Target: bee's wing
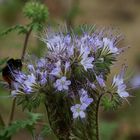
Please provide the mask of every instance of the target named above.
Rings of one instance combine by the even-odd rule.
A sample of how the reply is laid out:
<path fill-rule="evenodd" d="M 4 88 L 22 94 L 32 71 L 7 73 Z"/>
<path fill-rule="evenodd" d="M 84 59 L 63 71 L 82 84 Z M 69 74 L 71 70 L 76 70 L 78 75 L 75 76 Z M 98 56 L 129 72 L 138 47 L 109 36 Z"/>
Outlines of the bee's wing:
<path fill-rule="evenodd" d="M 7 66 L 9 69 L 9 74 L 8 75 L 11 80 L 15 80 L 15 73 L 13 67 L 12 69 L 8 63 Z"/>
<path fill-rule="evenodd" d="M 9 89 L 9 84 L 7 82 L 1 81 L 0 82 L 0 87 L 3 87 L 7 89 L 8 87 Z"/>

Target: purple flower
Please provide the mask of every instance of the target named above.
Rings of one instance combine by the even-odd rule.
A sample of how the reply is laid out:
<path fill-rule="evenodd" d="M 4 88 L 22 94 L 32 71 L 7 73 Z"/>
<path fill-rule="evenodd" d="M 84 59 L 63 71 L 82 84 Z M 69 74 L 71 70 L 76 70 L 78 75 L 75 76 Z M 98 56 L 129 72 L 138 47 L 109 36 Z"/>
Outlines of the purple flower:
<path fill-rule="evenodd" d="M 117 87 L 117 91 L 118 95 L 122 98 L 125 98 L 129 96 L 129 94 L 126 90 L 126 85 L 124 83 L 124 79 L 123 78 L 124 74 L 124 70 L 122 70 L 122 71 L 119 75 L 115 76 L 114 76 L 113 80 L 113 84 L 112 85 L 116 87 Z"/>
<path fill-rule="evenodd" d="M 118 50 L 119 51 L 117 47 L 114 46 L 113 41 L 108 38 L 103 38 L 104 47 L 108 47 L 111 53 L 118 54 Z"/>
<path fill-rule="evenodd" d="M 52 34 L 51 34 L 47 36 L 47 39 L 43 39 L 44 42 L 46 43 L 47 47 L 50 52 L 54 52 L 56 55 L 61 53 L 62 52 L 66 49 L 66 45 L 65 44 L 66 42 L 64 40 L 64 36 L 63 35 L 58 33 L 59 34 L 54 34 L 56 33 Z"/>
<path fill-rule="evenodd" d="M 50 74 L 56 76 L 58 76 L 59 77 L 61 73 L 61 68 L 59 67 L 57 67 L 53 69 Z"/>
<path fill-rule="evenodd" d="M 42 86 L 46 84 L 47 82 L 47 72 L 45 71 L 46 72 L 41 72 L 40 75 L 40 81 L 39 82 L 41 86 L 42 84 Z"/>
<path fill-rule="evenodd" d="M 12 88 L 16 90 L 18 90 L 21 85 L 20 83 L 16 82 L 13 81 L 11 84 Z"/>
<path fill-rule="evenodd" d="M 19 83 L 20 84 L 22 84 L 25 80 L 27 77 L 23 72 L 17 72 L 15 75 L 15 81 Z"/>
<path fill-rule="evenodd" d="M 94 46 L 96 46 L 95 52 L 96 50 L 97 49 L 104 47 L 103 46 L 103 42 L 97 37 L 95 37 L 94 40 Z"/>
<path fill-rule="evenodd" d="M 25 85 L 32 85 L 36 83 L 36 78 L 34 74 L 32 72 L 31 75 L 28 75 L 26 80 L 24 82 Z"/>
<path fill-rule="evenodd" d="M 67 49 L 67 56 L 70 57 L 74 54 L 74 46 L 72 45 L 73 46 L 69 46 Z"/>
<path fill-rule="evenodd" d="M 140 87 L 140 75 L 136 75 L 136 77 L 135 75 L 131 81 L 131 86 L 135 88 L 136 88 Z"/>
<path fill-rule="evenodd" d="M 69 45 L 71 42 L 71 38 L 70 34 L 68 34 L 64 37 L 64 41 L 66 45 Z"/>
<path fill-rule="evenodd" d="M 120 86 L 119 84 L 117 91 L 118 95 L 122 98 L 126 98 L 129 97 L 129 93 L 125 91 L 126 89 L 126 85 L 125 84 L 121 84 Z"/>
<path fill-rule="evenodd" d="M 33 88 L 32 87 L 28 85 L 24 85 L 23 88 L 23 92 L 27 94 L 31 94 L 29 93 L 33 92 Z"/>
<path fill-rule="evenodd" d="M 46 60 L 42 58 L 43 59 L 39 59 L 37 62 L 37 67 L 40 68 L 45 68 L 47 64 L 46 65 Z"/>
<path fill-rule="evenodd" d="M 100 76 L 96 76 L 96 79 L 101 87 L 105 87 L 106 86 L 103 78 L 103 75 L 98 75 Z"/>
<path fill-rule="evenodd" d="M 70 62 L 66 62 L 65 65 L 65 72 L 67 72 L 69 70 L 70 66 Z"/>
<path fill-rule="evenodd" d="M 79 90 L 79 95 L 82 96 L 86 96 L 87 95 L 87 91 L 82 88 L 83 89 Z"/>
<path fill-rule="evenodd" d="M 113 84 L 117 86 L 118 86 L 124 83 L 123 77 L 120 76 L 122 75 L 116 75 L 118 76 L 114 76 L 113 80 Z"/>
<path fill-rule="evenodd" d="M 94 83 L 89 83 L 89 87 L 93 88 L 91 89 L 96 89 L 96 87 Z"/>
<path fill-rule="evenodd" d="M 15 89 L 12 94 L 15 95 L 17 94 L 14 92 L 22 90 L 22 92 L 27 93 L 31 93 L 33 90 L 32 86 L 35 84 L 36 84 L 36 78 L 34 74 L 32 73 L 29 75 L 25 75 L 24 73 L 20 72 L 16 72 L 15 75 L 15 82 L 12 82 L 12 85 L 14 88 Z"/>
<path fill-rule="evenodd" d="M 17 90 L 12 90 L 11 93 L 12 96 L 14 97 L 18 95 L 19 93 L 19 91 Z"/>
<path fill-rule="evenodd" d="M 88 95 L 87 91 L 82 88 L 79 92 L 80 97 L 80 101 L 82 105 L 85 109 L 93 102 L 93 99 L 88 97 Z"/>
<path fill-rule="evenodd" d="M 88 95 L 82 97 L 80 97 L 80 100 L 83 107 L 85 107 L 85 110 L 93 101 L 93 99 L 88 97 Z"/>
<path fill-rule="evenodd" d="M 124 79 L 123 79 L 125 72 L 125 68 L 127 67 L 123 67 L 123 68 L 120 73 L 120 74 L 114 76 L 112 85 L 118 86 L 124 84 Z"/>
<path fill-rule="evenodd" d="M 72 83 L 71 82 L 70 80 L 66 80 L 66 77 L 64 76 L 60 79 L 56 80 L 55 84 L 54 82 L 54 87 L 57 88 L 58 91 L 67 90 L 68 90 L 68 86 Z"/>
<path fill-rule="evenodd" d="M 32 74 L 27 76 L 27 78 L 24 82 L 22 86 L 23 88 L 23 90 L 25 93 L 29 93 L 33 91 L 32 85 L 33 86 L 35 83 L 36 85 L 36 78 L 34 74 L 32 72 Z"/>
<path fill-rule="evenodd" d="M 85 112 L 85 108 L 80 104 L 77 104 L 73 106 L 72 105 L 71 110 L 73 114 L 73 118 L 75 119 L 79 117 L 81 118 L 85 118 L 85 115 L 86 117 L 84 110 Z"/>
<path fill-rule="evenodd" d="M 83 45 L 84 46 L 80 46 L 80 55 L 81 55 L 83 59 L 88 57 L 88 56 L 90 53 L 90 48 L 88 47 L 86 47 Z"/>
<path fill-rule="evenodd" d="M 30 72 L 35 72 L 35 69 L 33 65 L 30 64 L 27 66 Z"/>
<path fill-rule="evenodd" d="M 50 73 L 51 75 L 58 76 L 58 78 L 61 74 L 62 73 L 61 68 L 61 61 L 59 61 L 55 64 L 56 66 Z"/>
<path fill-rule="evenodd" d="M 83 66 L 86 71 L 88 70 L 86 69 L 90 69 L 93 68 L 93 64 L 91 63 L 95 60 L 94 59 L 93 57 L 85 57 L 87 58 L 82 58 L 81 62 L 80 62 L 82 66 Z"/>

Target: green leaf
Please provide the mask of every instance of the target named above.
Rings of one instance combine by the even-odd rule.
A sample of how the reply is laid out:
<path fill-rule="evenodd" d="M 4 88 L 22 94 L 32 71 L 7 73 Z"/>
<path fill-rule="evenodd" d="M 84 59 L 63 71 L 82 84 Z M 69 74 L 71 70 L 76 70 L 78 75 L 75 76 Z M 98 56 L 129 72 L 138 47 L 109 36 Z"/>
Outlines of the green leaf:
<path fill-rule="evenodd" d="M 3 65 L 6 63 L 9 58 L 7 57 L 0 60 L 0 72 L 2 72 Z"/>
<path fill-rule="evenodd" d="M 4 36 L 14 31 L 16 31 L 20 34 L 23 33 L 21 34 L 27 33 L 28 30 L 26 26 L 20 25 L 16 25 L 14 26 L 13 26 L 9 28 L 4 31 L 3 30 L 0 34 L 0 36 Z"/>
<path fill-rule="evenodd" d="M 46 136 L 50 134 L 51 134 L 52 131 L 49 125 L 47 123 L 43 128 L 41 132 L 41 136 L 45 137 Z"/>
<path fill-rule="evenodd" d="M 26 129 L 32 134 L 34 130 L 34 126 L 37 122 L 37 121 L 41 119 L 42 115 L 37 113 L 29 113 L 31 112 L 27 113 L 28 115 L 28 119 L 26 120 L 20 120 L 13 122 L 12 122 L 10 126 L 6 127 L 5 128 L 0 130 L 0 139 L 6 140 L 5 139 L 10 137 L 17 133 L 18 132 L 22 129 Z"/>
<path fill-rule="evenodd" d="M 7 57 L 0 60 L 0 66 L 4 64 L 5 64 L 5 62 L 10 58 Z"/>
<path fill-rule="evenodd" d="M 104 110 L 108 110 L 106 111 L 110 110 L 114 110 L 114 111 L 119 107 L 122 105 L 122 99 L 115 93 L 111 98 L 110 100 L 108 96 L 107 97 L 103 96 L 105 97 L 103 98 L 101 103 L 104 108 Z"/>
<path fill-rule="evenodd" d="M 43 94 L 33 93 L 35 94 L 27 95 L 17 96 L 17 103 L 18 105 L 22 105 L 22 109 L 25 110 L 26 109 L 30 111 L 33 109 L 34 109 L 38 108 L 42 101 L 43 103 L 44 101 L 44 95 Z"/>

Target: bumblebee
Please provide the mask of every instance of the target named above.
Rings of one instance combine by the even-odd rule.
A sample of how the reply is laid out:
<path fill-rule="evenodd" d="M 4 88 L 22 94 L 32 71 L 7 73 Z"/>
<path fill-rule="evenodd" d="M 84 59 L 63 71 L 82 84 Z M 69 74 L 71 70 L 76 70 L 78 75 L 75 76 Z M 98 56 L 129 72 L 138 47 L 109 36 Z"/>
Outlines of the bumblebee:
<path fill-rule="evenodd" d="M 2 70 L 2 76 L 5 81 L 10 85 L 8 86 L 11 86 L 11 82 L 15 80 L 15 79 L 14 75 L 15 71 L 21 71 L 22 69 L 22 64 L 21 59 L 14 59 L 12 58 L 8 60 L 6 65 Z"/>

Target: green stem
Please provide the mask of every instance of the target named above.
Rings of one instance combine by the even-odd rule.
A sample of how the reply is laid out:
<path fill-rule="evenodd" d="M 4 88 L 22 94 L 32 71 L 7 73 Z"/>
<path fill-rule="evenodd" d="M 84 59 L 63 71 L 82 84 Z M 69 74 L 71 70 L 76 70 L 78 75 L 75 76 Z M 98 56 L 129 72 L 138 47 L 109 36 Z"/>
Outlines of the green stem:
<path fill-rule="evenodd" d="M 5 126 L 5 124 L 3 119 L 0 113 L 0 124 L 1 126 Z"/>
<path fill-rule="evenodd" d="M 102 98 L 104 94 L 101 94 L 98 99 L 96 109 L 96 140 L 100 140 L 100 136 L 99 127 L 99 114 L 100 104 L 101 98 Z"/>
<path fill-rule="evenodd" d="M 8 124 L 9 126 L 12 122 L 14 117 L 15 108 L 16 102 L 16 98 L 14 98 L 12 104 L 11 112 L 10 115 Z"/>
<path fill-rule="evenodd" d="M 29 39 L 30 35 L 32 31 L 32 27 L 31 26 L 29 30 L 26 34 L 25 39 L 22 52 L 21 59 L 23 62 L 24 58 L 26 51 Z"/>
<path fill-rule="evenodd" d="M 50 127 L 51 125 L 51 121 L 49 120 L 48 111 L 49 113 L 46 101 L 45 103 L 44 103 L 47 114 L 47 118 L 49 125 Z M 55 136 L 54 140 L 58 140 L 58 139 L 53 130 L 52 128 L 53 135 Z"/>

